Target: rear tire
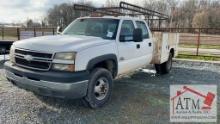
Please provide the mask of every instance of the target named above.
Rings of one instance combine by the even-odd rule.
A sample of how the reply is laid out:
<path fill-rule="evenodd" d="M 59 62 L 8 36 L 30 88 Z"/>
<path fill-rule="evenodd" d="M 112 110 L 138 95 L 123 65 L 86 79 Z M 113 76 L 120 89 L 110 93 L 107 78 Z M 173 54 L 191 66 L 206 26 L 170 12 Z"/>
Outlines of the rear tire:
<path fill-rule="evenodd" d="M 173 56 L 170 52 L 169 56 L 168 61 L 165 62 L 161 64 L 155 64 L 155 68 L 157 73 L 160 74 L 166 74 L 170 72 L 172 68 L 172 60 Z"/>
<path fill-rule="evenodd" d="M 109 100 L 111 96 L 112 88 L 113 79 L 111 73 L 107 70 L 103 68 L 97 68 L 92 71 L 91 76 L 89 81 L 88 86 L 87 94 L 83 100 L 84 105 L 89 107 L 92 108 L 98 108 L 104 106 Z"/>

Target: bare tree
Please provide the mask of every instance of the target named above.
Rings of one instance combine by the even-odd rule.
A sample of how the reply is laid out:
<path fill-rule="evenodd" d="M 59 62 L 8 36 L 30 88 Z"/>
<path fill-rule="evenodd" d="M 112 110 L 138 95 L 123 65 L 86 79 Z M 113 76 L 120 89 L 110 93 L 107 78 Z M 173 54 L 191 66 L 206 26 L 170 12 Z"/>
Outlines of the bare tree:
<path fill-rule="evenodd" d="M 210 5 L 210 6 L 208 10 L 208 18 L 207 16 L 208 20 L 209 26 L 211 28 L 220 28 L 220 1 L 213 1 Z"/>
<path fill-rule="evenodd" d="M 178 15 L 178 7 L 177 7 L 179 3 L 179 0 L 166 0 L 167 6 L 167 12 L 170 17 L 169 27 L 177 27 L 178 24 L 177 23 L 178 17 L 177 19 Z"/>
<path fill-rule="evenodd" d="M 32 27 L 33 25 L 33 20 L 32 19 L 28 19 L 26 22 L 26 26 L 28 27 Z"/>
<path fill-rule="evenodd" d="M 106 0 L 105 6 L 108 7 L 118 6 L 120 2 L 120 0 Z"/>
<path fill-rule="evenodd" d="M 208 21 L 208 17 L 207 19 L 208 15 L 208 12 L 203 11 L 199 13 L 196 13 L 193 19 L 192 27 L 193 26 L 195 28 L 208 28 L 209 26 Z"/>
<path fill-rule="evenodd" d="M 167 27 L 186 27 L 188 28 L 197 26 L 216 27 L 220 28 L 220 1 L 218 0 L 181 0 L 183 1 L 177 0 L 144 0 L 140 1 L 133 1 L 137 3 L 133 3 L 141 6 L 145 8 L 157 11 L 166 14 L 170 16 L 170 20 L 168 25 L 168 23 L 162 23 Z M 57 5 L 55 6 L 48 11 L 48 14 L 47 19 L 49 24 L 53 26 L 56 26 L 61 25 L 65 27 L 66 26 L 70 23 L 76 18 L 80 16 L 90 15 L 89 14 L 88 12 L 83 12 L 75 11 L 73 8 L 73 4 L 71 3 L 63 3 L 65 4 Z M 107 0 L 105 6 L 111 7 L 112 6 L 118 6 L 120 2 L 120 0 Z M 93 5 L 90 3 L 86 1 L 88 0 L 84 0 L 79 2 L 81 3 L 79 4 L 89 5 Z M 158 24 L 157 21 L 155 24 L 151 25 L 151 27 Z M 124 1 L 131 2 L 128 0 L 122 0 Z M 200 17 L 204 15 L 206 16 L 204 17 Z"/>
<path fill-rule="evenodd" d="M 69 4 L 71 5 L 65 3 L 63 4 L 54 6 L 54 8 L 53 8 L 48 11 L 48 20 L 49 24 L 53 25 L 54 26 L 58 26 L 58 25 L 62 26 L 66 26 L 76 18 L 79 17 L 79 13 L 75 12 L 73 9 L 73 4 Z"/>
<path fill-rule="evenodd" d="M 145 6 L 143 6 L 144 8 L 152 10 L 157 11 L 164 14 L 168 14 L 168 4 L 164 1 L 160 0 L 162 1 L 151 1 L 145 0 L 143 4 Z M 148 21 L 151 28 L 152 27 L 158 27 L 159 25 L 159 21 Z M 166 24 L 167 21 L 161 21 L 161 24 L 165 26 L 167 26 L 167 22 Z M 155 18 L 151 16 L 150 16 L 147 18 Z"/>
<path fill-rule="evenodd" d="M 49 24 L 53 26 L 60 26 L 65 27 L 70 24 L 73 20 L 81 16 L 85 16 L 89 14 L 85 12 L 82 12 L 74 10 L 74 4 L 71 3 L 67 4 L 69 3 L 64 3 L 60 5 L 55 5 L 53 8 L 49 9 L 47 19 Z M 82 1 L 77 4 L 91 5 L 91 3 L 89 2 Z"/>
<path fill-rule="evenodd" d="M 37 22 L 35 22 L 31 19 L 28 19 L 26 22 L 26 27 L 30 28 L 37 27 L 41 27 L 41 24 Z"/>

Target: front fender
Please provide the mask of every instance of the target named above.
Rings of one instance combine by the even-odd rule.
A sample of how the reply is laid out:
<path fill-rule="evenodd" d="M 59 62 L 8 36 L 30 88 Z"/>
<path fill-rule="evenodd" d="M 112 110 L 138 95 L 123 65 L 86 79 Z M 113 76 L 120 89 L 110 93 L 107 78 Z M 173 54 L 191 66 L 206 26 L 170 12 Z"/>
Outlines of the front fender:
<path fill-rule="evenodd" d="M 92 70 L 95 66 L 97 64 L 104 61 L 111 60 L 114 62 L 116 67 L 115 66 L 116 70 L 116 74 L 117 76 L 118 69 L 118 65 L 117 56 L 114 54 L 108 54 L 100 56 L 99 56 L 92 59 L 88 62 L 86 70 L 87 69 L 88 70 Z"/>

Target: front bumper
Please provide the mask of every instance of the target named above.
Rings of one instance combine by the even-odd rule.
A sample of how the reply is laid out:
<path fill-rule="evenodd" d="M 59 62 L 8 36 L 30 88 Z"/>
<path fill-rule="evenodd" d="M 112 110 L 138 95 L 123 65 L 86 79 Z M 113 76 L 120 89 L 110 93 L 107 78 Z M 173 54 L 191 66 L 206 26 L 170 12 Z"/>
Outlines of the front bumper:
<path fill-rule="evenodd" d="M 21 88 L 32 91 L 36 93 L 41 95 L 48 96 L 63 98 L 69 98 L 73 99 L 77 98 L 81 98 L 85 96 L 87 92 L 89 73 L 86 71 L 70 73 L 71 72 L 54 72 L 50 71 L 46 72 L 34 71 L 22 68 L 14 65 L 10 62 L 7 62 L 4 64 L 6 76 L 12 83 Z"/>

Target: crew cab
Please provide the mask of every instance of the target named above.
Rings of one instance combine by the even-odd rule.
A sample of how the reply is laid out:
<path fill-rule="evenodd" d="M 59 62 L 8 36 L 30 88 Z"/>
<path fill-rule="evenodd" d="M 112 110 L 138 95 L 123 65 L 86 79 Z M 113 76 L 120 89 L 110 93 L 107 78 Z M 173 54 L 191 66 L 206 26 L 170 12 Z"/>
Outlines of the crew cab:
<path fill-rule="evenodd" d="M 101 107 L 107 103 L 111 95 L 113 87 L 112 86 L 114 79 L 121 75 L 124 75 L 137 70 L 137 69 L 145 67 L 150 64 L 155 64 L 156 72 L 160 74 L 165 74 L 170 72 L 172 65 L 172 58 L 177 54 L 178 34 L 176 33 L 164 33 L 158 32 L 152 34 L 147 24 L 144 20 L 137 18 L 123 16 L 121 17 L 104 16 L 102 17 L 82 17 L 75 20 L 61 33 L 59 35 L 51 36 L 46 36 L 27 39 L 14 42 L 10 50 L 10 60 L 4 64 L 7 79 L 17 86 L 24 89 L 46 96 L 75 99 L 80 98 L 88 105 L 93 108 Z"/>

